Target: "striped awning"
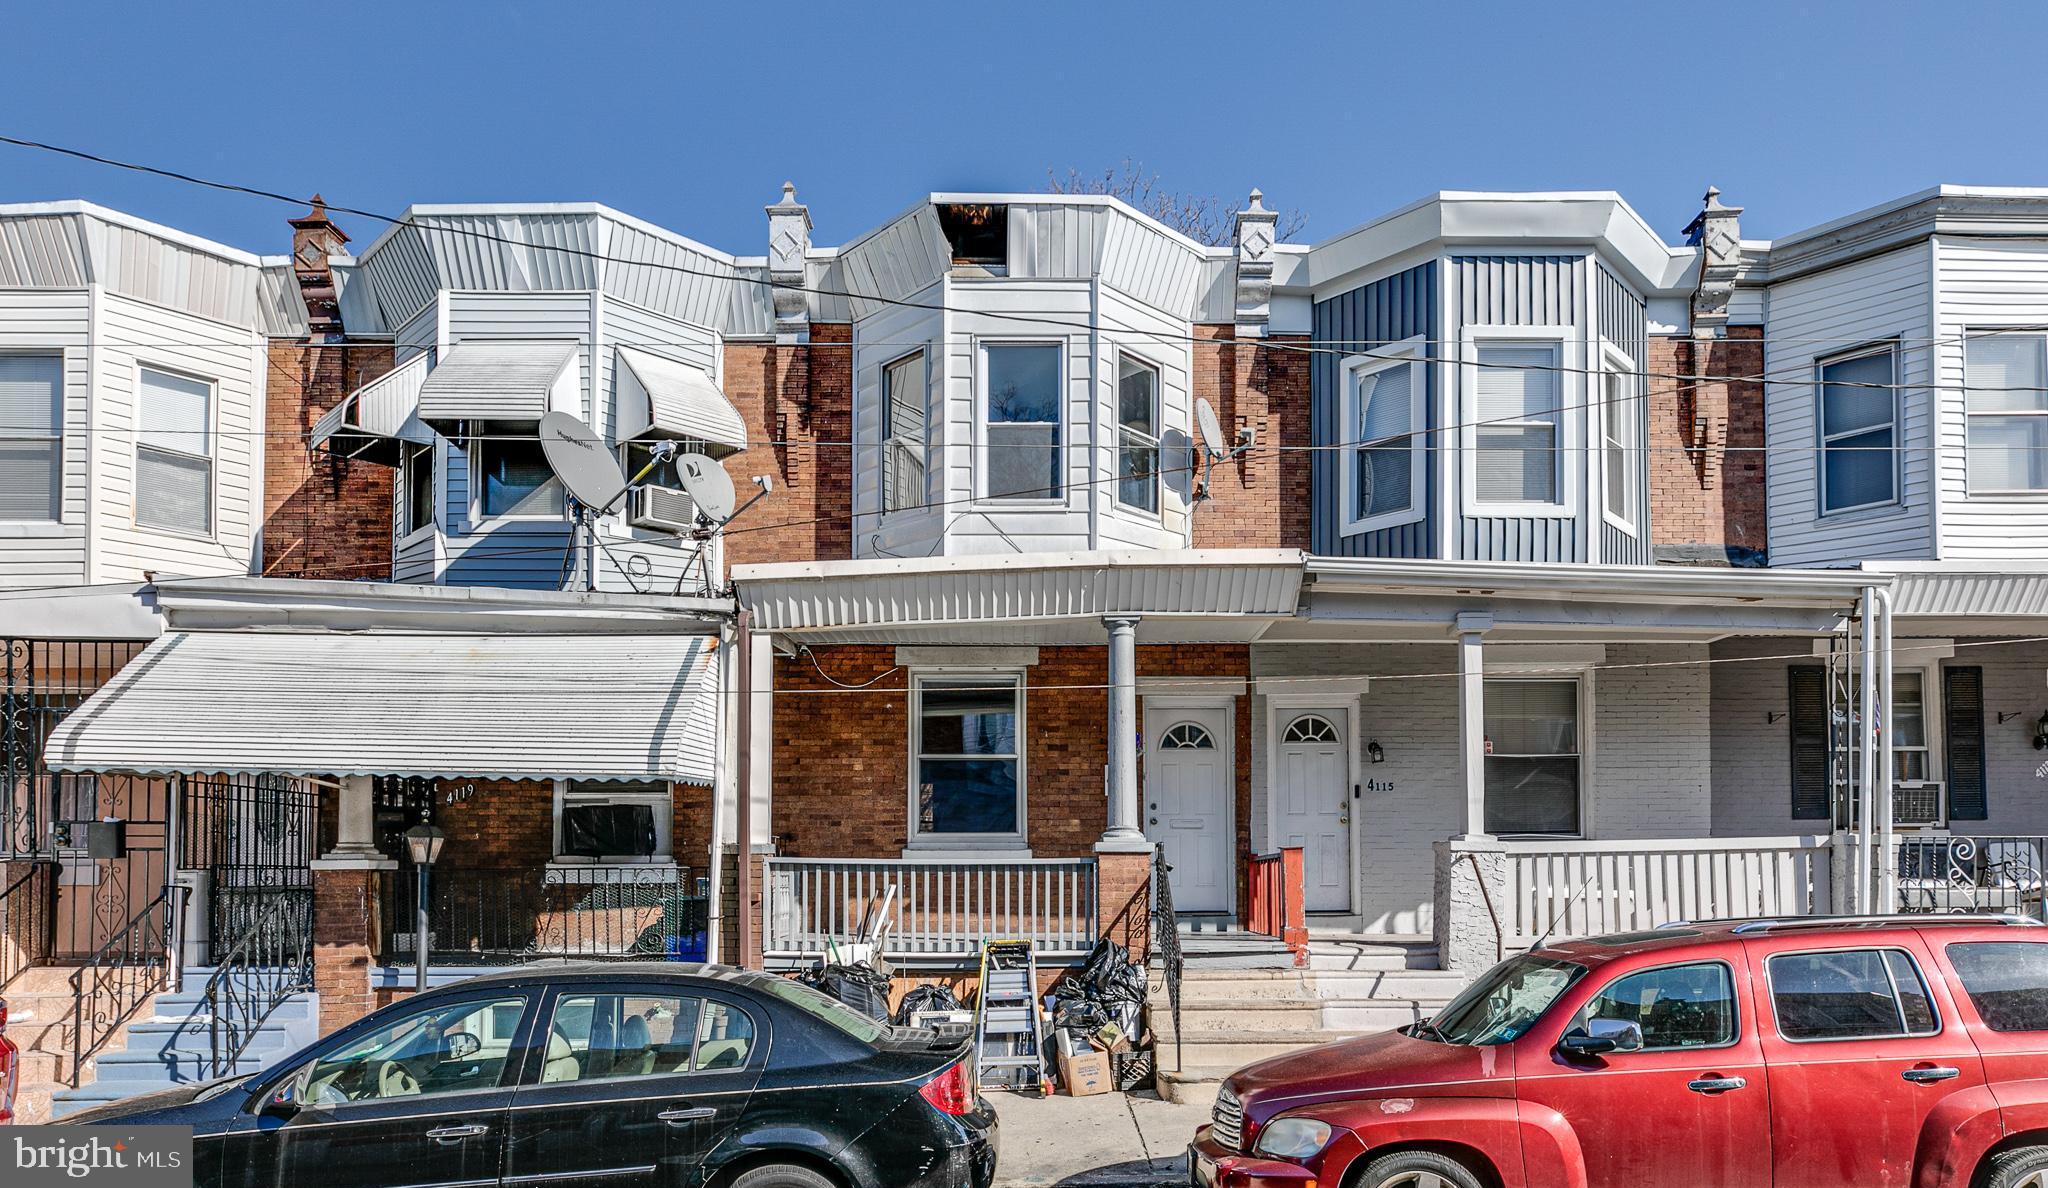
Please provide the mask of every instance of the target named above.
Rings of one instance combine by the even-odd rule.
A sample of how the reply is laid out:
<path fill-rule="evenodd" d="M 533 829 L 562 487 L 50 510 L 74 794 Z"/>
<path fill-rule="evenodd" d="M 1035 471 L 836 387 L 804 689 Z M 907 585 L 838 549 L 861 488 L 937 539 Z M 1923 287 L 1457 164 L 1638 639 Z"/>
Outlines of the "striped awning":
<path fill-rule="evenodd" d="M 749 440 L 744 419 L 707 372 L 698 367 L 634 348 L 618 347 L 615 375 L 618 413 L 617 437 L 622 440 L 653 434 L 702 442 L 713 457 L 745 449 Z"/>
<path fill-rule="evenodd" d="M 556 387 L 564 382 L 580 348 L 576 342 L 564 340 L 510 340 L 484 339 L 460 342 L 448 349 L 426 376 L 419 390 L 418 417 L 429 425 L 446 425 L 465 420 L 536 421 L 555 408 Z M 576 411 L 572 403 L 565 403 L 564 411 Z"/>

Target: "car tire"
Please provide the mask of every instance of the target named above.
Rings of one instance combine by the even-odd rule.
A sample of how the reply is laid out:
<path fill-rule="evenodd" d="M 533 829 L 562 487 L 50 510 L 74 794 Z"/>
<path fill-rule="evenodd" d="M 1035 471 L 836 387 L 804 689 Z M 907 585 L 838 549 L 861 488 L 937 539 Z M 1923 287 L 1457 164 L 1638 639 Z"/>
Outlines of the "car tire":
<path fill-rule="evenodd" d="M 1387 1154 L 1371 1160 L 1351 1183 L 1360 1188 L 1434 1188 L 1440 1184 L 1450 1188 L 1485 1188 L 1479 1178 L 1463 1163 L 1435 1151 L 1415 1150 Z"/>
<path fill-rule="evenodd" d="M 790 1164 L 768 1164 L 749 1169 L 729 1182 L 728 1188 L 839 1188 L 838 1184 L 828 1176 L 808 1167 Z"/>
<path fill-rule="evenodd" d="M 2036 1185 L 2048 1185 L 2048 1147 L 2028 1146 L 2005 1151 L 1992 1159 L 1981 1182 L 1985 1188 L 2032 1188 Z"/>

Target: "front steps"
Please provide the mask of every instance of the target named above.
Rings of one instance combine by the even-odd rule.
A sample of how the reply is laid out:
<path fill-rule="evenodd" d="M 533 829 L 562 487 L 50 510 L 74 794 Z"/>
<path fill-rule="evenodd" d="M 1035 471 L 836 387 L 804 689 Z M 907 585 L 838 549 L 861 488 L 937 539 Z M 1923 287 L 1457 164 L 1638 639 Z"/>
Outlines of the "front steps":
<path fill-rule="evenodd" d="M 1155 970 L 1148 995 L 1148 1012 L 1160 1069 L 1157 1081 L 1161 1096 L 1176 1102 L 1204 1102 L 1212 1098 L 1223 1077 L 1249 1063 L 1325 1043 L 1391 1029 L 1434 1015 L 1465 985 L 1465 977 L 1435 969 L 1435 951 L 1421 946 L 1381 943 L 1354 937 L 1337 940 L 1311 940 L 1307 968 L 1210 968 L 1186 961 L 1182 985 L 1179 1069 L 1174 1068 L 1176 1035 L 1163 978 Z"/>
<path fill-rule="evenodd" d="M 5 1033 L 19 1050 L 20 1072 L 14 1120 L 22 1125 L 39 1124 L 51 1120 L 51 1098 L 68 1076 L 74 998 L 69 981 L 73 968 L 51 966 L 26 969 L 0 995 L 8 1003 L 9 1017 Z"/>

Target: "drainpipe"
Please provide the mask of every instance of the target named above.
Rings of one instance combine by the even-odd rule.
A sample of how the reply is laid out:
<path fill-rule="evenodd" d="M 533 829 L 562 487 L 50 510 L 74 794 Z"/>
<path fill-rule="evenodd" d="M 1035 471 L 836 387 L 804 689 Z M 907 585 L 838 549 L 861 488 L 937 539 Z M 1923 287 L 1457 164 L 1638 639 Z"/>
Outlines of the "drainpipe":
<path fill-rule="evenodd" d="M 1877 868 L 1874 848 L 1874 806 L 1876 782 L 1876 743 L 1877 675 L 1873 662 L 1876 650 L 1875 616 L 1875 587 L 1867 586 L 1862 589 L 1859 602 L 1861 641 L 1858 670 L 1859 684 L 1857 724 L 1858 786 L 1860 793 L 1857 820 L 1859 863 L 1857 875 L 1856 911 L 1863 914 L 1875 912 L 1872 883 Z"/>
<path fill-rule="evenodd" d="M 1892 600 L 1889 588 L 1877 587 L 1874 591 L 1874 605 L 1877 612 L 1876 630 L 1880 717 L 1877 722 L 1878 744 L 1876 759 L 1878 771 L 1877 784 L 1877 911 L 1888 914 L 1896 910 L 1897 865 L 1894 857 L 1894 759 L 1893 688 L 1894 674 Z"/>
<path fill-rule="evenodd" d="M 736 661 L 738 666 L 736 725 L 737 742 L 735 828 L 738 845 L 737 854 L 735 909 L 738 913 L 736 964 L 745 970 L 757 967 L 750 907 L 753 894 L 752 836 L 753 830 L 751 753 L 753 740 L 752 633 L 750 612 L 743 607 L 736 614 Z"/>
<path fill-rule="evenodd" d="M 719 738 L 725 754 L 735 758 L 720 768 L 712 793 L 709 836 L 707 848 L 708 877 L 706 883 L 706 936 L 705 961 L 714 964 L 723 962 L 722 930 L 725 916 L 722 896 L 724 856 L 723 839 L 727 817 L 725 798 L 727 788 L 737 788 L 733 772 L 738 750 L 734 715 L 721 700 Z M 721 625 L 719 654 L 724 674 L 720 682 L 720 688 L 736 688 L 736 677 L 732 675 L 737 655 L 735 632 Z"/>

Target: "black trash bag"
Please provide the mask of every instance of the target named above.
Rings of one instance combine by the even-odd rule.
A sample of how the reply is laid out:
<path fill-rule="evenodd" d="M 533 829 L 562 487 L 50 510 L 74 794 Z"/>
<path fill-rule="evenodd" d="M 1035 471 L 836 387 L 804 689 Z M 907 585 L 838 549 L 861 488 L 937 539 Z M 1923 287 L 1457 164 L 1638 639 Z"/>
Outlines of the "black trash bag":
<path fill-rule="evenodd" d="M 963 1005 L 957 995 L 947 986 L 935 984 L 928 984 L 915 987 L 908 991 L 897 1009 L 894 1022 L 899 1025 L 908 1025 L 914 1013 L 926 1011 L 947 1011 L 963 1009 Z"/>
<path fill-rule="evenodd" d="M 1103 937 L 1097 944 L 1077 974 L 1076 979 L 1087 997 L 1106 1003 L 1142 1003 L 1146 995 L 1146 978 L 1143 969 L 1131 962 L 1127 949 Z"/>
<path fill-rule="evenodd" d="M 824 965 L 820 964 L 801 980 L 859 1012 L 879 1022 L 889 1022 L 888 998 L 891 980 L 865 964 L 841 965 Z"/>

